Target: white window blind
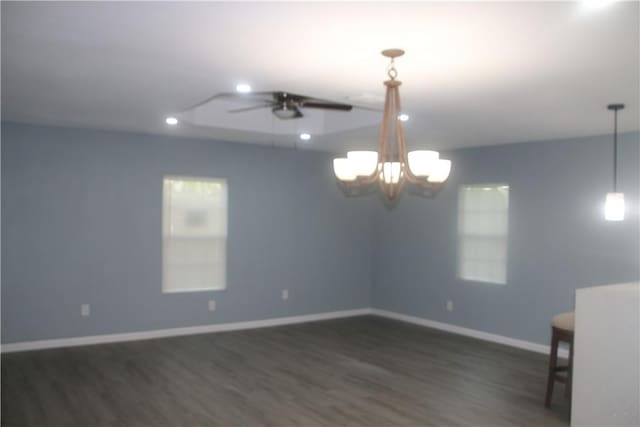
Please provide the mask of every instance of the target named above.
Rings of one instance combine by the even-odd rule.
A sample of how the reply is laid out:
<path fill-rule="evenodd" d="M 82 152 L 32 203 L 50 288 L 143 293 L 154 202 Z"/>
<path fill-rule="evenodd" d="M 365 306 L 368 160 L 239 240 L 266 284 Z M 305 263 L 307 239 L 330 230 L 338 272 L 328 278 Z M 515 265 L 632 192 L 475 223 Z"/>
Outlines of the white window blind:
<path fill-rule="evenodd" d="M 226 288 L 227 203 L 227 180 L 220 179 L 181 177 L 165 177 L 163 181 L 163 292 L 181 292 L 203 290 L 220 290 Z"/>
<path fill-rule="evenodd" d="M 506 282 L 509 194 L 509 187 L 505 185 L 470 185 L 460 187 L 458 228 L 459 240 L 458 272 L 461 279 L 502 284 Z"/>

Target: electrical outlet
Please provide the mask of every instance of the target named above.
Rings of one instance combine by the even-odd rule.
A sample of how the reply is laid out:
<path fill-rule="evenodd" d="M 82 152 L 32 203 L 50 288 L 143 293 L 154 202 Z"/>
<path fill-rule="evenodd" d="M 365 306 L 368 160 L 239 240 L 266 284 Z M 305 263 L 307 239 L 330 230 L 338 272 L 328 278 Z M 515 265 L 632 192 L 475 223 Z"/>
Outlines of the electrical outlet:
<path fill-rule="evenodd" d="M 454 308 L 452 300 L 447 300 L 446 307 L 447 311 L 452 312 Z"/>
<path fill-rule="evenodd" d="M 288 300 L 289 296 L 289 293 L 287 289 L 283 289 L 281 294 L 282 300 Z"/>
<path fill-rule="evenodd" d="M 215 300 L 209 300 L 208 303 L 208 310 L 214 312 L 216 308 L 216 304 Z"/>
<path fill-rule="evenodd" d="M 90 315 L 90 304 L 82 304 L 81 307 L 81 316 L 85 317 L 89 317 Z"/>

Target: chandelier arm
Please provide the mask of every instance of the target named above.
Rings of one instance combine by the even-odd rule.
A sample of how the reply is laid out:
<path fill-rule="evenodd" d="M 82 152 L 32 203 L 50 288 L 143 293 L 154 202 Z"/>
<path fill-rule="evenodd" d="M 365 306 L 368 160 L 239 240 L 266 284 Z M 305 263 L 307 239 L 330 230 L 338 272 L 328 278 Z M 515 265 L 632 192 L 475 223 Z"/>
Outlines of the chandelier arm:
<path fill-rule="evenodd" d="M 400 174 L 399 181 L 396 188 L 398 194 L 401 192 L 407 179 L 407 171 L 408 167 L 407 158 L 407 152 L 404 137 L 404 133 L 402 125 L 398 118 L 401 110 L 401 104 L 399 92 L 399 87 L 400 81 L 394 89 L 394 108 L 392 119 L 396 129 L 396 136 L 398 149 L 397 153 L 400 164 Z"/>
<path fill-rule="evenodd" d="M 387 86 L 384 109 L 383 114 L 383 118 L 381 127 L 380 138 L 379 150 L 380 156 L 379 163 L 382 164 L 387 160 L 387 145 L 386 143 L 388 127 L 388 115 L 390 99 L 390 93 L 392 89 L 385 81 L 385 85 Z M 384 174 L 384 171 L 381 172 Z"/>
<path fill-rule="evenodd" d="M 379 179 L 380 173 L 379 167 L 376 167 L 376 169 L 374 173 L 368 176 L 364 177 L 358 177 L 357 182 L 361 185 L 370 185 L 374 183 Z"/>
<path fill-rule="evenodd" d="M 427 183 L 431 185 L 430 187 L 416 186 L 412 187 L 409 191 L 410 194 L 427 198 L 431 198 L 438 194 L 443 187 L 443 183 L 434 184 L 436 183 Z"/>
<path fill-rule="evenodd" d="M 401 164 L 401 169 L 405 171 L 405 174 L 408 170 L 408 160 L 406 147 L 404 139 L 404 132 L 403 127 L 398 117 L 401 107 L 399 92 L 397 87 L 394 94 L 395 96 L 395 106 L 396 108 L 394 112 L 395 116 L 394 121 L 396 128 L 397 137 L 398 145 L 398 158 Z"/>
<path fill-rule="evenodd" d="M 445 182 L 429 182 L 428 177 L 422 178 L 416 177 L 411 171 L 407 163 L 407 181 L 414 185 L 416 185 L 426 190 L 434 191 L 438 191 L 442 186 Z"/>
<path fill-rule="evenodd" d="M 387 198 L 391 198 L 388 186 L 386 182 L 386 172 L 384 166 L 387 161 L 387 149 L 388 113 L 390 107 L 391 91 L 391 87 L 385 82 L 386 89 L 384 110 L 383 111 L 383 116 L 380 134 L 380 150 L 379 148 L 380 156 L 379 164 L 381 167 L 379 185 L 381 190 Z"/>
<path fill-rule="evenodd" d="M 413 174 L 410 168 L 408 160 L 408 152 L 404 137 L 404 129 L 399 119 L 397 119 L 398 139 L 399 143 L 401 146 L 401 155 L 402 169 L 404 173 L 403 181 L 405 179 L 410 183 L 418 186 L 425 190 L 433 191 L 437 191 L 443 186 L 436 183 L 431 183 L 426 179 L 420 179 Z M 397 112 L 401 111 L 400 99 L 399 94 L 399 90 L 397 90 L 396 94 Z"/>
<path fill-rule="evenodd" d="M 410 167 L 408 160 L 408 150 L 407 150 L 404 138 L 404 130 L 400 121 L 398 119 L 397 125 L 399 136 L 399 142 L 402 147 L 402 168 L 405 174 L 406 180 L 412 184 L 417 185 L 424 189 L 434 191 L 442 186 L 437 184 L 428 182 L 427 178 L 422 179 L 414 175 Z M 400 104 L 399 92 L 396 92 L 397 103 L 398 107 L 398 112 L 401 111 Z"/>
<path fill-rule="evenodd" d="M 413 174 L 410 168 L 408 161 L 408 150 L 407 150 L 404 138 L 404 130 L 402 125 L 400 121 L 396 118 L 397 122 L 398 136 L 399 142 L 402 148 L 401 150 L 402 154 L 401 156 L 402 168 L 405 174 L 406 180 L 412 184 L 420 186 L 426 188 L 431 188 L 431 186 L 424 184 L 428 184 L 426 180 L 420 179 Z M 396 91 L 396 97 L 397 109 L 398 113 L 402 111 L 400 103 L 399 92 L 400 91 Z"/>
<path fill-rule="evenodd" d="M 346 183 L 349 187 L 354 188 L 365 186 L 373 184 L 378 180 L 382 183 L 384 180 L 384 171 L 382 166 L 386 160 L 387 152 L 386 139 L 386 135 L 388 128 L 388 115 L 390 98 L 389 94 L 391 87 L 387 84 L 387 92 L 385 98 L 385 102 L 383 114 L 383 118 L 381 127 L 378 153 L 378 164 L 375 170 L 371 175 L 364 177 L 358 177 L 352 182 Z"/>
<path fill-rule="evenodd" d="M 380 136 L 378 152 L 378 164 L 374 172 L 370 175 L 366 177 L 357 177 L 356 182 L 361 186 L 374 184 L 376 180 L 383 181 L 384 171 L 383 165 L 386 160 L 387 150 L 386 144 L 387 120 L 389 105 L 389 93 L 390 87 L 387 86 L 387 92 L 385 97 L 385 101 L 383 114 L 383 118 L 380 132 Z"/>
<path fill-rule="evenodd" d="M 406 174 L 407 181 L 414 185 L 418 185 L 422 187 L 426 187 L 427 181 L 425 177 L 425 179 L 421 179 L 415 176 L 411 170 L 408 160 L 408 153 L 405 146 L 404 161 L 404 167 Z M 404 140 L 404 131 L 401 127 L 401 131 L 403 134 L 403 142 Z"/>
<path fill-rule="evenodd" d="M 380 189 L 387 198 L 392 199 L 393 197 L 389 190 L 387 185 L 384 180 L 385 179 L 381 179 L 379 182 Z"/>
<path fill-rule="evenodd" d="M 345 195 L 349 197 L 355 197 L 367 195 L 373 193 L 373 186 L 369 185 L 362 185 L 357 182 L 346 182 L 338 181 L 338 185 Z"/>
<path fill-rule="evenodd" d="M 421 178 L 417 177 L 411 172 L 410 168 L 407 163 L 406 171 L 407 169 L 407 180 L 412 184 L 417 185 L 423 188 L 428 189 L 432 189 L 434 188 L 436 183 L 434 183 L 428 182 L 427 178 Z"/>
<path fill-rule="evenodd" d="M 379 185 L 382 192 L 389 198 L 391 198 L 389 190 L 385 178 L 386 175 L 384 166 L 387 161 L 387 149 L 388 151 L 387 143 L 388 121 L 388 112 L 390 107 L 391 95 L 391 91 L 392 89 L 388 82 L 385 82 L 386 89 L 384 109 L 383 112 L 383 116 L 380 133 L 379 156 L 379 160 L 378 162 L 380 170 Z"/>
<path fill-rule="evenodd" d="M 382 177 L 380 184 L 383 193 L 390 199 L 394 199 L 398 196 L 402 189 L 406 178 L 403 168 L 403 141 L 401 140 L 402 134 L 398 132 L 398 127 L 397 114 L 399 107 L 399 92 L 398 88 L 401 82 L 395 80 L 391 80 L 384 83 L 387 87 L 387 98 L 385 104 L 385 110 L 383 124 L 382 140 L 384 144 L 384 153 L 382 173 Z M 394 126 L 395 133 L 391 136 L 395 137 L 394 144 L 395 152 L 389 154 L 389 149 L 393 148 L 386 145 L 391 142 L 388 137 L 389 125 Z M 397 182 L 394 182 L 394 160 L 397 160 L 399 167 L 397 173 Z M 385 163 L 389 165 L 386 171 L 390 174 L 389 178 L 385 176 Z M 392 157 L 397 156 L 397 159 Z"/>
<path fill-rule="evenodd" d="M 338 183 L 344 190 L 351 191 L 358 189 L 360 187 L 358 183 L 355 181 L 350 182 L 344 181 L 339 181 Z"/>
<path fill-rule="evenodd" d="M 397 183 L 389 182 L 385 182 L 384 180 L 380 180 L 380 186 L 384 194 L 390 199 L 395 199 L 398 195 L 403 186 L 403 182 L 400 178 Z"/>

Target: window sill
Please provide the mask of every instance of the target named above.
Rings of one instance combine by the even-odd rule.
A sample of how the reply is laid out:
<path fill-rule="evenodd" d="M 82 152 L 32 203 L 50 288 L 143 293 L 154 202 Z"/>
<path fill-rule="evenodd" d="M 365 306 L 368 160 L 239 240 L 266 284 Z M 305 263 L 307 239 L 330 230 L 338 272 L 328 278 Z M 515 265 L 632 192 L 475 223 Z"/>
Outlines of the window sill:
<path fill-rule="evenodd" d="M 174 290 L 162 290 L 162 294 L 180 294 L 185 293 L 206 292 L 215 292 L 224 291 L 227 289 L 225 288 L 192 288 L 194 289 Z"/>
<path fill-rule="evenodd" d="M 473 279 L 458 277 L 459 280 L 463 282 L 469 282 L 477 284 L 488 285 L 506 286 L 507 282 L 501 282 L 485 280 Z"/>

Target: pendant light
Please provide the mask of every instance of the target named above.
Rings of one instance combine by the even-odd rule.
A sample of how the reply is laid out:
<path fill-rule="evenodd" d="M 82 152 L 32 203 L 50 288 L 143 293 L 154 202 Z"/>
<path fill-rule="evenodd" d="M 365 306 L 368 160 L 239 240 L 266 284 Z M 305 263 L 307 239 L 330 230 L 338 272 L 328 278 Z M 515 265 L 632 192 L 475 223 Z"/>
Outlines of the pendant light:
<path fill-rule="evenodd" d="M 617 118 L 618 110 L 625 108 L 624 104 L 611 104 L 606 107 L 614 112 L 613 158 L 613 192 L 607 192 L 605 204 L 605 220 L 610 221 L 620 221 L 624 220 L 625 210 L 624 194 L 617 191 L 617 140 Z"/>
<path fill-rule="evenodd" d="M 430 150 L 419 150 L 407 152 L 402 121 L 409 117 L 401 111 L 399 89 L 401 82 L 395 79 L 398 75 L 394 62 L 395 58 L 402 56 L 405 52 L 400 49 L 386 49 L 381 54 L 391 60 L 388 69 L 389 80 L 385 81 L 386 95 L 378 151 L 349 151 L 346 157 L 334 159 L 334 172 L 338 182 L 347 194 L 362 194 L 362 189 L 378 185 L 388 200 L 396 199 L 406 182 L 413 184 L 417 189 L 432 193 L 438 190 L 448 178 L 452 161 L 439 158 L 439 152 Z"/>

